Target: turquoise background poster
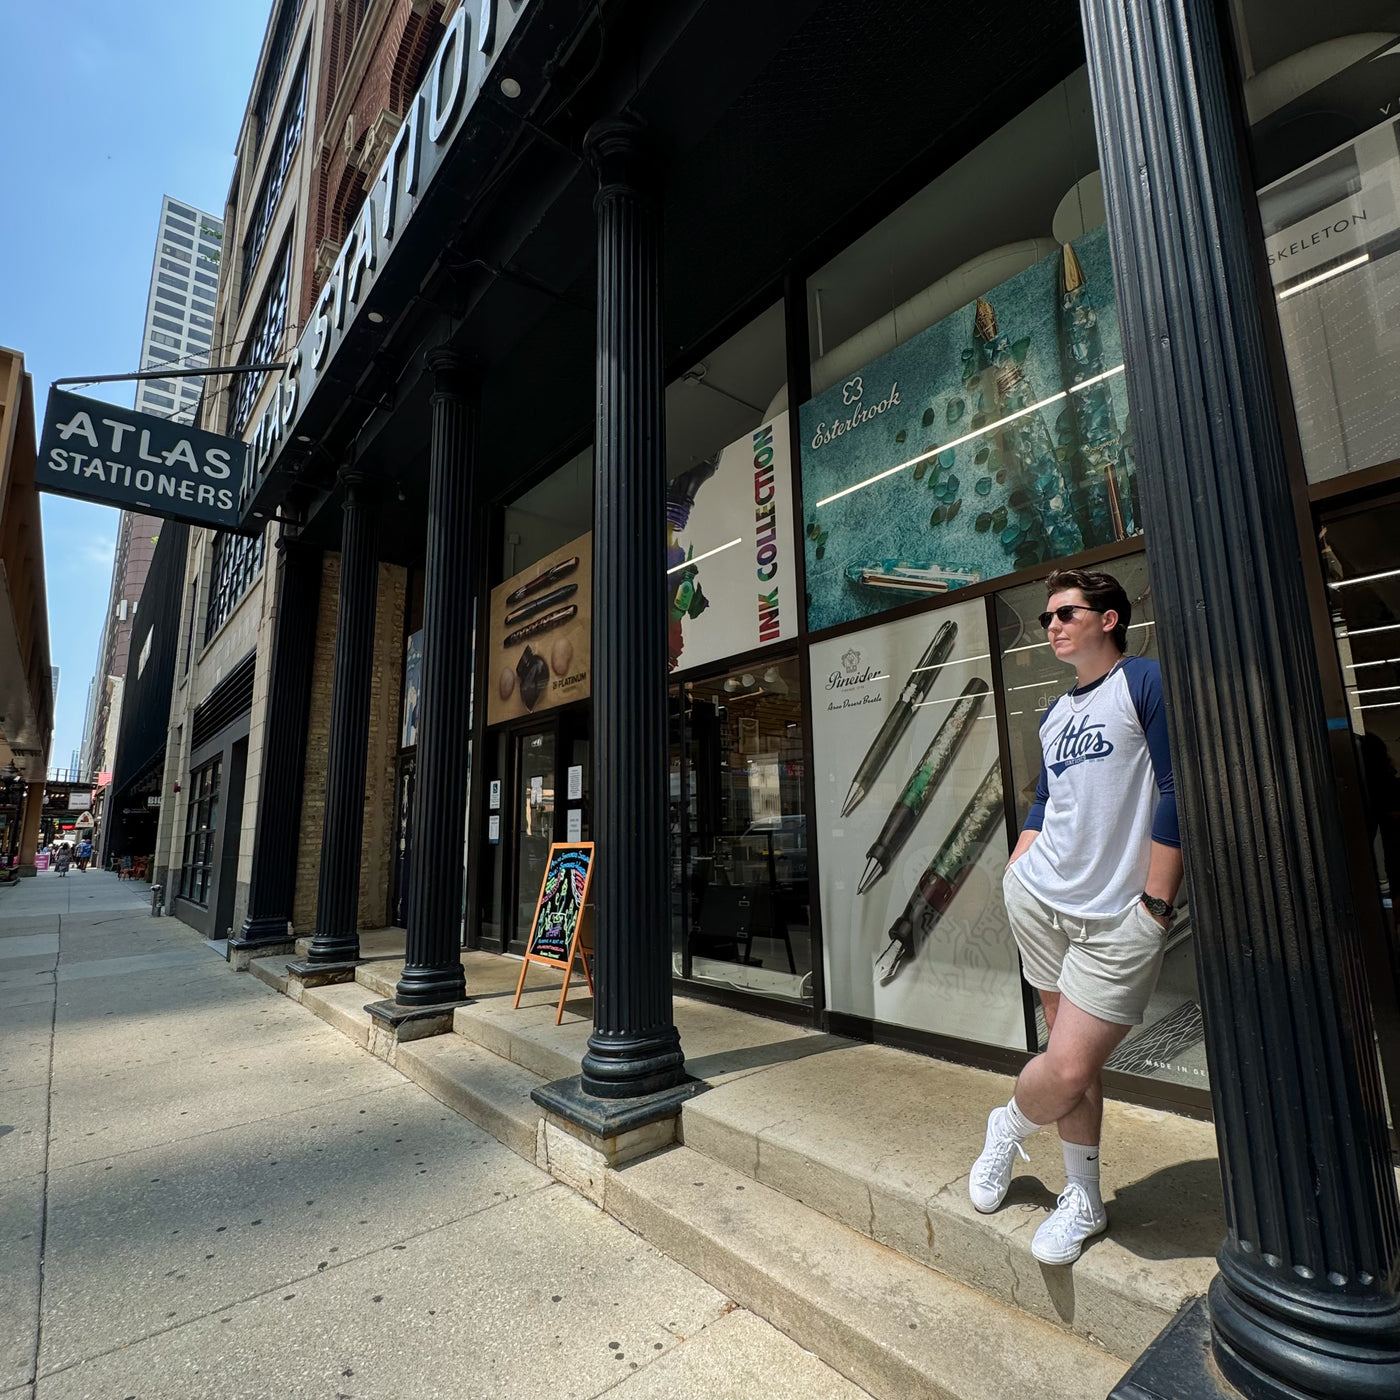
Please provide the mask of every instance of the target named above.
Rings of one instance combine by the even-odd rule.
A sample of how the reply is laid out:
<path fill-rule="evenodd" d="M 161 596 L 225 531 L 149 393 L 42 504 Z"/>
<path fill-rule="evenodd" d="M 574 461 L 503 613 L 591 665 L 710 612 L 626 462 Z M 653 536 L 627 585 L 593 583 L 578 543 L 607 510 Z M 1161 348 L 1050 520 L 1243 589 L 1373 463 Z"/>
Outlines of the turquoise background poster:
<path fill-rule="evenodd" d="M 819 630 L 1127 537 L 1139 531 L 1127 396 L 1106 229 L 1099 228 L 1008 280 L 802 405 L 800 414 L 809 629 Z"/>

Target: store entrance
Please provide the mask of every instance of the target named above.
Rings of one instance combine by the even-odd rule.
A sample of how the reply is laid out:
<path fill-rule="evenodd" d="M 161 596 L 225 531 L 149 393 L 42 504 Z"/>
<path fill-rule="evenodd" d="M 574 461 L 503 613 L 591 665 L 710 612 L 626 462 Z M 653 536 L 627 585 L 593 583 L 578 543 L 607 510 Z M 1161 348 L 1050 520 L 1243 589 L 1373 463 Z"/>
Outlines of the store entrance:
<path fill-rule="evenodd" d="M 500 782 L 499 807 L 490 812 L 487 825 L 488 845 L 497 847 L 485 864 L 500 873 L 500 894 L 483 905 L 482 941 L 503 951 L 522 953 L 533 918 L 551 843 L 592 840 L 589 708 L 584 706 L 551 716 L 547 721 L 505 730 L 494 746 L 500 774 L 491 783 Z M 501 931 L 491 939 L 492 922 Z"/>

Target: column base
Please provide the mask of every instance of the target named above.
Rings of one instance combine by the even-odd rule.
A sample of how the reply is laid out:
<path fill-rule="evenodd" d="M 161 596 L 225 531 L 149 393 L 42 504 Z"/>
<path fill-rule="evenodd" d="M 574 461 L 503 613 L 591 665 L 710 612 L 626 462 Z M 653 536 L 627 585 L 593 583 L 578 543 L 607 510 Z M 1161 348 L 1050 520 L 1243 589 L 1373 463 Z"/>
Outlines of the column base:
<path fill-rule="evenodd" d="M 463 1004 L 467 1001 L 464 970 L 460 961 L 446 968 L 422 967 L 406 967 L 395 987 L 394 1002 L 403 1007 L 428 1007 L 445 1004 Z"/>
<path fill-rule="evenodd" d="M 669 1025 L 642 1034 L 624 1035 L 593 1032 L 581 1064 L 582 1094 L 593 1101 L 642 1099 L 667 1092 L 685 1082 L 684 1060 L 677 1027 Z"/>
<path fill-rule="evenodd" d="M 290 938 L 279 940 L 249 940 L 235 936 L 227 940 L 228 953 L 227 960 L 236 971 L 246 971 L 250 963 L 256 958 L 289 955 L 295 953 L 295 941 Z"/>
<path fill-rule="evenodd" d="M 1223 1248 L 1219 1257 L 1220 1269 L 1208 1290 L 1214 1352 L 1221 1373 L 1253 1400 L 1292 1400 L 1298 1396 L 1356 1397 L 1360 1400 L 1400 1395 L 1400 1300 L 1392 1293 L 1349 1294 L 1339 1288 L 1331 1295 L 1272 1277 Z"/>
<path fill-rule="evenodd" d="M 304 989 L 353 981 L 361 959 L 348 959 L 337 962 L 323 961 L 319 962 L 307 958 L 288 962 L 286 966 L 288 981 L 287 994 L 295 1000 L 299 1000 Z"/>
<path fill-rule="evenodd" d="M 1148 1347 L 1109 1394 L 1109 1400 L 1243 1400 L 1242 1394 L 1219 1372 L 1212 1349 L 1210 1317 L 1206 1299 L 1201 1297 L 1187 1304 Z"/>
<path fill-rule="evenodd" d="M 580 1076 L 541 1085 L 531 1091 L 531 1099 L 546 1110 L 538 1128 L 536 1163 L 598 1205 L 603 1204 L 607 1172 L 672 1145 L 677 1139 L 677 1125 L 684 1102 L 708 1087 L 703 1081 L 689 1079 L 663 1092 L 627 1100 L 600 1100 L 583 1091 Z"/>
<path fill-rule="evenodd" d="M 466 998 L 427 1005 L 405 1005 L 394 998 L 367 1003 L 364 1008 L 371 1018 L 368 1043 L 369 1051 L 392 1064 L 396 1047 L 400 1044 L 451 1032 L 453 1028 L 453 1014 L 456 1007 L 471 1004 Z"/>
<path fill-rule="evenodd" d="M 313 937 L 307 950 L 305 960 L 309 963 L 338 963 L 359 961 L 360 957 L 360 948 L 358 933 L 335 935 L 323 935 L 318 933 Z"/>
<path fill-rule="evenodd" d="M 657 1092 L 626 1098 L 600 1098 L 585 1090 L 581 1075 L 540 1085 L 531 1092 L 532 1100 L 562 1121 L 602 1139 L 608 1139 L 678 1115 L 684 1102 L 702 1092 L 709 1086 L 703 1081 L 685 1076 L 680 1083 Z"/>

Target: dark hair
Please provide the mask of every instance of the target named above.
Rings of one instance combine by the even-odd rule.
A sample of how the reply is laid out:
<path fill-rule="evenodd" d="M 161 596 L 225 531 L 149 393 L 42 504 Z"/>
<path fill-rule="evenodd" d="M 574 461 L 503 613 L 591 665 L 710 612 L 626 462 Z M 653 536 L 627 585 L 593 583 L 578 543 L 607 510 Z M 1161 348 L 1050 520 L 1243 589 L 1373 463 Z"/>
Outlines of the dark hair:
<path fill-rule="evenodd" d="M 1046 580 L 1047 597 L 1073 588 L 1081 592 L 1090 606 L 1102 612 L 1111 610 L 1117 613 L 1118 621 L 1112 632 L 1113 641 L 1120 652 L 1126 652 L 1126 635 L 1131 619 L 1131 605 L 1125 590 L 1115 577 L 1105 572 L 1077 569 L 1053 571 Z"/>

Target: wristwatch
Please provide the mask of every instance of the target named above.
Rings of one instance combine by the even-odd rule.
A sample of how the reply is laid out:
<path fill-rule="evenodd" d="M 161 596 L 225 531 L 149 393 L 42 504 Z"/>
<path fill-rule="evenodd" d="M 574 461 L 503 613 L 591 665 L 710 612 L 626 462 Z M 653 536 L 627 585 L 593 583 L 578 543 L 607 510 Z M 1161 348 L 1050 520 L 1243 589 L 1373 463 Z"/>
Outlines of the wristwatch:
<path fill-rule="evenodd" d="M 1171 919 L 1174 914 L 1174 905 L 1169 901 L 1155 897 L 1143 892 L 1140 897 L 1142 903 L 1149 913 L 1160 919 Z"/>

